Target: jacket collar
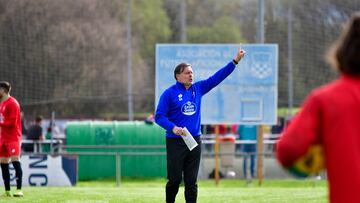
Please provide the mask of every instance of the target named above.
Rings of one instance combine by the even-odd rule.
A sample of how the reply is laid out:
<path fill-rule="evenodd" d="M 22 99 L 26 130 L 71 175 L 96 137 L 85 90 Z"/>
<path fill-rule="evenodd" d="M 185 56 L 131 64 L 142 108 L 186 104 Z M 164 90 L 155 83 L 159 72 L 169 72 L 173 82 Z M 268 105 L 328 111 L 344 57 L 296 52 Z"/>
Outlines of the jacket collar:
<path fill-rule="evenodd" d="M 176 82 L 176 87 L 182 90 L 186 90 L 186 89 L 183 83 L 181 83 L 177 81 Z M 191 88 L 190 86 L 189 90 Z"/>

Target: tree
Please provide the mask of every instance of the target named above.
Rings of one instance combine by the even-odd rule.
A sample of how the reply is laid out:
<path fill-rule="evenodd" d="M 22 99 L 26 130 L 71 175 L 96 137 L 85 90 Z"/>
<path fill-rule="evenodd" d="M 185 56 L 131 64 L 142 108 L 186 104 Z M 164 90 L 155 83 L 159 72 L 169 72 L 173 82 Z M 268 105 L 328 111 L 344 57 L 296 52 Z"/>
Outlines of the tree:
<path fill-rule="evenodd" d="M 132 0 L 133 3 L 132 8 L 132 25 L 133 47 L 133 87 L 135 102 L 135 112 L 153 112 L 155 92 L 155 48 L 156 43 L 168 43 L 171 36 L 170 21 L 163 7 L 163 0 L 154 0 L 150 1 L 146 0 Z"/>
<path fill-rule="evenodd" d="M 113 6 L 114 1 L 79 0 L 74 2 L 69 0 L 57 1 L 38 0 L 34 1 L 27 1 L 15 0 L 13 1 L 0 1 L 0 7 L 3 11 L 1 15 L 0 25 L 2 29 L 0 40 L 0 57 L 3 59 L 0 64 L 3 77 L 10 81 L 14 86 L 13 94 L 18 98 L 25 109 L 33 114 L 37 113 L 48 114 L 53 109 L 59 108 L 61 102 L 67 102 L 66 107 L 58 111 L 60 116 L 77 116 L 85 115 L 90 112 L 95 113 L 103 110 L 98 102 L 93 102 L 92 108 L 88 109 L 85 101 L 89 99 L 107 98 L 111 95 L 121 95 L 127 81 L 120 79 L 122 75 L 121 64 L 125 62 L 125 57 L 118 53 L 125 52 L 127 47 L 123 47 L 123 30 L 117 19 L 116 11 Z"/>
<path fill-rule="evenodd" d="M 218 19 L 214 22 L 213 26 L 205 26 L 201 27 L 195 26 L 190 26 L 188 29 L 188 38 L 190 43 L 232 43 L 245 42 L 245 40 L 242 36 L 239 27 L 233 25 L 236 25 L 236 21 L 232 18 L 228 16 L 223 16 Z"/>

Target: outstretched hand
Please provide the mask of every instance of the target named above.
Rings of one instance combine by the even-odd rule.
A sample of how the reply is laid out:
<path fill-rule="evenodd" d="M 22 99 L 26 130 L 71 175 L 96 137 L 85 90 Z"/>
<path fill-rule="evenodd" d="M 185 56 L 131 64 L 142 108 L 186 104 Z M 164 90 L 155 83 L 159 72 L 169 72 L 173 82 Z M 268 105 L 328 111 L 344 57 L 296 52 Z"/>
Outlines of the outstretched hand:
<path fill-rule="evenodd" d="M 238 62 L 244 57 L 246 52 L 241 48 L 238 48 L 237 54 L 234 59 L 237 63 Z"/>

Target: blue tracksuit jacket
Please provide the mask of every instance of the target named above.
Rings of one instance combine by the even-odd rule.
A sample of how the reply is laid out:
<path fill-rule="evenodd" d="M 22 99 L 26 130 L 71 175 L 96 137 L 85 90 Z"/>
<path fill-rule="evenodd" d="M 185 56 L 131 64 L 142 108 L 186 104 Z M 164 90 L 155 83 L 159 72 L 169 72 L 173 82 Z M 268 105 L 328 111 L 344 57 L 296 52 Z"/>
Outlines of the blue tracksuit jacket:
<path fill-rule="evenodd" d="M 187 91 L 183 84 L 178 82 L 167 89 L 164 92 L 161 96 L 158 104 L 155 116 L 155 120 L 157 124 L 158 124 L 166 130 L 166 138 L 182 138 L 179 136 L 174 134 L 172 130 L 175 126 L 182 127 L 186 127 L 193 136 L 197 137 L 201 135 L 200 122 L 201 124 L 201 102 L 202 96 L 209 92 L 213 88 L 221 82 L 229 75 L 233 72 L 236 66 L 232 61 L 224 67 L 218 71 L 213 75 L 207 79 L 199 81 L 193 84 Z"/>

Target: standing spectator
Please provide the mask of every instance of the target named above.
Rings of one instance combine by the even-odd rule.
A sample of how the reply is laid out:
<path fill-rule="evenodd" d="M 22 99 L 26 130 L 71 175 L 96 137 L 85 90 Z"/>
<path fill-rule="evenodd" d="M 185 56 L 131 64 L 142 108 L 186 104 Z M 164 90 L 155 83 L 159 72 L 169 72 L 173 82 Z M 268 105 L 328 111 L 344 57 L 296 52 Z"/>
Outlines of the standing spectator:
<path fill-rule="evenodd" d="M 26 139 L 27 135 L 27 130 L 26 121 L 24 116 L 24 112 L 22 110 L 20 113 L 21 120 L 22 132 L 22 139 Z M 26 148 L 27 144 L 22 144 L 21 147 L 23 151 L 26 151 L 25 146 Z"/>
<path fill-rule="evenodd" d="M 238 129 L 238 125 L 236 124 L 232 124 L 234 125 L 231 125 L 230 129 L 231 127 L 231 134 L 235 135 L 237 138 L 238 132 L 237 133 Z"/>
<path fill-rule="evenodd" d="M 274 140 L 274 141 L 278 140 L 285 126 L 285 118 L 283 117 L 278 117 L 277 120 L 277 124 L 272 126 L 270 132 L 271 132 L 269 140 Z M 276 143 L 272 145 L 268 145 L 268 150 L 274 152 L 275 152 L 276 147 Z"/>
<path fill-rule="evenodd" d="M 199 146 L 190 151 L 180 136 L 184 136 L 184 132 L 183 128 L 186 127 L 197 142 L 201 145 L 200 136 L 200 123 L 201 101 L 203 96 L 220 83 L 235 70 L 237 64 L 244 56 L 246 52 L 239 48 L 235 58 L 209 78 L 204 80 L 199 81 L 193 84 L 193 71 L 190 64 L 184 63 L 177 65 L 174 71 L 174 75 L 176 83 L 164 91 L 160 98 L 155 117 L 155 122 L 166 130 L 167 167 L 167 175 L 168 181 L 166 185 L 166 203 L 174 203 L 180 184 L 184 178 L 185 190 L 185 198 L 187 203 L 195 203 L 197 200 L 197 194 L 198 190 L 197 183 L 197 179 L 201 154 L 201 147 Z"/>
<path fill-rule="evenodd" d="M 59 144 L 57 143 L 55 143 L 55 141 L 59 141 L 60 143 L 60 139 L 59 137 L 60 131 L 58 126 L 54 121 L 50 121 L 49 125 L 46 130 L 45 137 L 44 141 L 45 140 L 47 140 L 51 141 L 51 143 L 43 144 L 42 148 L 42 152 L 58 152 Z M 50 150 L 52 149 L 53 151 Z"/>
<path fill-rule="evenodd" d="M 27 130 L 26 121 L 24 116 L 24 112 L 22 110 L 20 114 L 21 118 L 22 132 L 22 134 L 25 138 L 27 134 Z"/>
<path fill-rule="evenodd" d="M 41 141 L 45 139 L 43 134 L 42 121 L 43 120 L 42 116 L 37 116 L 35 119 L 35 124 L 31 126 L 30 127 L 28 131 L 27 139 L 30 140 L 37 141 Z M 26 151 L 30 152 L 34 152 L 34 144 L 33 144 L 26 146 Z M 38 149 L 41 149 L 38 147 L 42 147 L 40 145 L 36 144 Z"/>
<path fill-rule="evenodd" d="M 47 127 L 44 140 L 54 140 L 52 139 L 53 135 L 53 129 L 51 121 L 48 127 Z M 42 152 L 48 153 L 49 151 L 50 153 L 50 145 L 52 145 L 51 143 L 49 144 L 44 144 L 42 147 Z"/>
<path fill-rule="evenodd" d="M 328 84 L 314 90 L 307 97 L 300 112 L 294 117 L 288 127 L 286 128 L 277 144 L 277 157 L 281 164 L 287 168 L 292 167 L 295 162 L 301 157 L 305 155 L 311 146 L 316 145 L 321 145 L 324 151 L 324 155 L 329 185 L 329 196 L 330 202 L 360 203 L 360 92 L 360 13 L 356 13 L 348 22 L 340 38 L 330 51 L 328 55 L 328 61 L 339 70 L 341 74 L 340 78 Z M 307 163 L 311 165 L 311 161 Z"/>
<path fill-rule="evenodd" d="M 255 168 L 256 148 L 256 143 L 254 144 L 243 144 L 241 145 L 241 149 L 244 154 L 243 165 L 243 174 L 245 179 L 249 177 L 247 175 L 248 173 L 248 159 L 250 159 L 250 174 L 251 178 L 255 178 Z M 257 140 L 257 126 L 253 125 L 239 125 L 238 130 L 239 138 L 240 140 L 255 141 Z"/>
<path fill-rule="evenodd" d="M 284 128 L 285 119 L 283 117 L 279 117 L 278 116 L 276 125 L 271 126 L 271 131 L 270 131 L 273 136 L 271 137 L 273 140 L 274 136 L 276 140 L 282 132 Z"/>
<path fill-rule="evenodd" d="M 21 149 L 22 135 L 21 125 L 20 106 L 18 102 L 14 97 L 10 96 L 11 86 L 8 82 L 0 81 L 0 158 L 2 175 L 4 183 L 5 189 L 5 196 L 12 196 L 10 192 L 10 179 L 9 162 L 11 162 L 15 170 L 16 183 L 17 187 L 17 191 L 13 195 L 15 197 L 23 197 L 23 192 L 21 191 L 22 185 L 22 170 L 20 160 Z"/>
<path fill-rule="evenodd" d="M 219 124 L 218 127 L 219 131 L 219 135 L 221 136 L 225 136 L 228 132 L 228 130 L 227 125 L 223 124 Z"/>

